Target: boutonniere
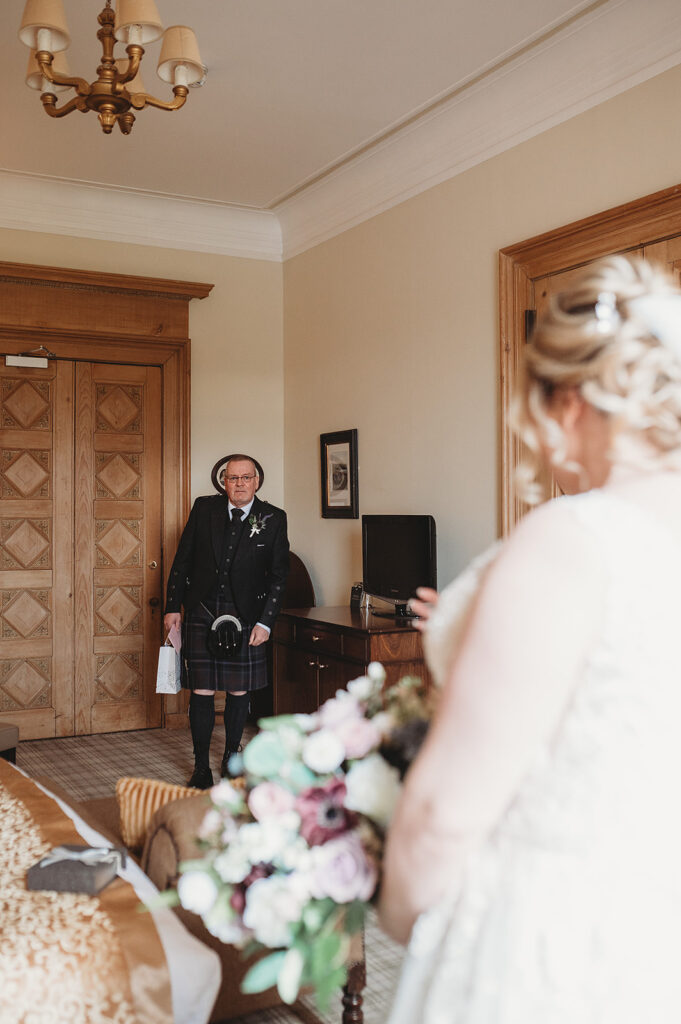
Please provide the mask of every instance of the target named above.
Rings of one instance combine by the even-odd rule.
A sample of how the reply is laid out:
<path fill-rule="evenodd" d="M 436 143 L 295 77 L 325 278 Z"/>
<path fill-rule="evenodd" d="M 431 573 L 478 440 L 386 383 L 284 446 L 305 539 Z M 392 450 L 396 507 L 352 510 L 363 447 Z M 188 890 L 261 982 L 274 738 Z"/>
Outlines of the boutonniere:
<path fill-rule="evenodd" d="M 257 517 L 254 513 L 249 517 L 248 522 L 251 527 L 251 531 L 248 538 L 250 538 L 262 532 L 266 527 L 266 520 L 272 516 L 272 512 L 267 514 L 261 514 Z"/>

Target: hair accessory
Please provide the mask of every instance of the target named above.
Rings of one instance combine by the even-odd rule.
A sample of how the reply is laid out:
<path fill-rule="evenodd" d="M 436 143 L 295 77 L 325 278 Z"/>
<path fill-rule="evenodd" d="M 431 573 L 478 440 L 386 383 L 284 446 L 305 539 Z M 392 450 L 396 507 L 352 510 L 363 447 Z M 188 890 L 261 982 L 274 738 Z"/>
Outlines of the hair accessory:
<path fill-rule="evenodd" d="M 593 311 L 597 321 L 597 331 L 601 334 L 612 334 L 620 322 L 620 317 L 616 307 L 616 295 L 612 292 L 600 292 Z"/>
<path fill-rule="evenodd" d="M 644 295 L 630 301 L 629 308 L 640 323 L 667 348 L 674 352 L 677 357 L 681 358 L 681 294 L 671 292 L 666 294 L 650 295 Z"/>

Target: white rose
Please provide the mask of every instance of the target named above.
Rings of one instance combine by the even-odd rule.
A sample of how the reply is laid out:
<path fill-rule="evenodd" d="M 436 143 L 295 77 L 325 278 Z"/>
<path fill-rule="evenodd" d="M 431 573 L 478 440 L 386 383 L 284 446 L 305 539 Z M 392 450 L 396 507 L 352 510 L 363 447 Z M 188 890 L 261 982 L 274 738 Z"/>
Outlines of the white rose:
<path fill-rule="evenodd" d="M 247 853 L 252 864 L 261 863 L 272 863 L 287 847 L 298 830 L 300 818 L 296 811 L 290 811 L 276 818 L 267 819 L 261 822 L 249 823 L 242 826 L 239 831 L 239 841 Z"/>
<path fill-rule="evenodd" d="M 240 948 L 244 945 L 248 939 L 252 937 L 250 932 L 242 927 L 240 923 L 233 918 L 228 919 L 221 916 L 213 918 L 210 913 L 204 923 L 208 931 L 222 942 Z"/>
<path fill-rule="evenodd" d="M 347 687 L 348 692 L 357 700 L 361 702 L 367 701 L 376 693 L 379 688 L 375 682 L 368 676 L 364 675 L 352 680 L 348 682 Z"/>
<path fill-rule="evenodd" d="M 220 838 L 222 845 L 226 846 L 233 842 L 238 832 L 238 827 L 235 821 L 231 817 L 226 819 Z"/>
<path fill-rule="evenodd" d="M 249 886 L 246 892 L 246 904 L 243 916 L 244 925 L 253 931 L 255 937 L 258 941 L 271 948 L 277 948 L 288 945 L 292 939 L 291 925 L 299 921 L 304 907 L 309 898 L 309 891 L 298 875 L 294 874 L 284 876 L 276 874 L 264 879 L 258 879 Z"/>
<path fill-rule="evenodd" d="M 385 681 L 386 675 L 385 669 L 381 663 L 377 661 L 372 661 L 367 668 L 367 674 L 371 680 L 381 686 L 382 686 Z"/>
<path fill-rule="evenodd" d="M 345 807 L 365 815 L 384 827 L 388 825 L 392 816 L 401 788 L 398 771 L 387 763 L 380 754 L 374 753 L 362 760 L 353 763 L 345 778 L 346 790 Z"/>
<path fill-rule="evenodd" d="M 299 713 L 294 715 L 294 721 L 303 733 L 308 733 L 314 730 L 317 726 L 317 714 L 303 714 Z"/>
<path fill-rule="evenodd" d="M 283 851 L 279 859 L 280 866 L 286 871 L 297 871 L 303 874 L 311 868 L 312 858 L 312 852 L 306 842 L 301 836 L 297 836 Z"/>
<path fill-rule="evenodd" d="M 178 896 L 183 907 L 188 910 L 200 915 L 204 915 L 213 907 L 218 894 L 218 888 L 213 878 L 206 871 L 188 871 L 181 875 L 177 885 Z"/>
<path fill-rule="evenodd" d="M 235 841 L 217 856 L 213 864 L 215 870 L 224 882 L 234 884 L 243 881 L 249 874 L 253 865 L 247 851 L 244 846 Z"/>
<path fill-rule="evenodd" d="M 289 757 L 296 758 L 300 753 L 304 741 L 304 737 L 297 728 L 281 726 L 277 731 L 277 733 L 286 753 Z"/>
<path fill-rule="evenodd" d="M 223 823 L 223 819 L 220 813 L 215 808 L 211 808 L 205 815 L 198 829 L 198 838 L 205 839 L 217 832 L 222 828 Z"/>
<path fill-rule="evenodd" d="M 212 788 L 210 795 L 213 803 L 220 807 L 226 807 L 232 809 L 240 808 L 243 802 L 242 796 L 227 779 L 223 779 Z"/>
<path fill-rule="evenodd" d="M 343 743 L 331 730 L 323 729 L 307 737 L 302 750 L 302 760 L 307 767 L 319 774 L 325 774 L 335 771 L 342 763 L 345 758 L 345 749 Z"/>
<path fill-rule="evenodd" d="M 380 711 L 370 719 L 372 723 L 379 732 L 383 738 L 387 738 L 394 730 L 396 726 L 393 716 L 388 711 Z"/>

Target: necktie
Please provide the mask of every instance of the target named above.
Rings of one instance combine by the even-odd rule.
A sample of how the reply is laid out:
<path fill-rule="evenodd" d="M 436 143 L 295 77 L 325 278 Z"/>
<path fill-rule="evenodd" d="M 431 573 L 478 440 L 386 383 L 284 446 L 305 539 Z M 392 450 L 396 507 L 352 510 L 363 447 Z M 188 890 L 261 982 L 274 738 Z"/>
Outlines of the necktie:
<path fill-rule="evenodd" d="M 237 508 L 233 508 L 231 514 L 231 518 L 232 522 L 238 523 L 242 521 L 242 517 L 243 513 L 241 509 Z"/>

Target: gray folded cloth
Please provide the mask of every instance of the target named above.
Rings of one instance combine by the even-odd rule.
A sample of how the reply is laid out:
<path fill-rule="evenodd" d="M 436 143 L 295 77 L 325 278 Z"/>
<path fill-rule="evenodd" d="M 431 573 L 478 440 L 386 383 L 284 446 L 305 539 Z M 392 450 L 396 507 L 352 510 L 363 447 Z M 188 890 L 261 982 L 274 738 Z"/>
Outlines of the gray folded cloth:
<path fill-rule="evenodd" d="M 95 895 L 115 878 L 119 870 L 125 866 L 125 849 L 110 847 L 94 847 L 66 844 L 53 849 L 28 870 L 26 879 L 27 889 L 32 890 L 43 890 L 77 892 Z"/>

